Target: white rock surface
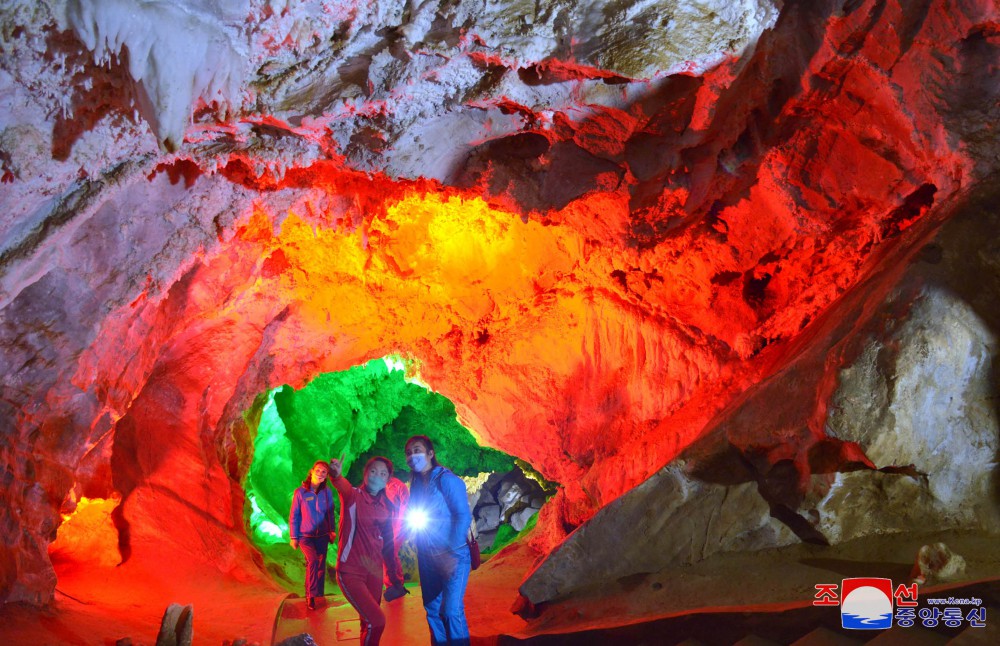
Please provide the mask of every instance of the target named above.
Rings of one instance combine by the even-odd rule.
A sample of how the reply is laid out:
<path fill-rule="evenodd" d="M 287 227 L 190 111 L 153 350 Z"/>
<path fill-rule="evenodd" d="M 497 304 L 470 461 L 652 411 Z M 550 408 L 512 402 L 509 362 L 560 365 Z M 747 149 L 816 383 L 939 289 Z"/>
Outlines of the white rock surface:
<path fill-rule="evenodd" d="M 908 317 L 887 342 L 871 341 L 856 362 L 844 370 L 829 422 L 831 431 L 839 438 L 858 442 L 877 467 L 910 465 L 927 476 L 927 487 L 941 520 L 953 524 L 977 523 L 996 516 L 981 508 L 997 485 L 996 465 L 1000 446 L 1000 435 L 995 404 L 994 362 L 997 352 L 996 335 L 970 305 L 948 289 L 931 286 L 915 302 Z"/>

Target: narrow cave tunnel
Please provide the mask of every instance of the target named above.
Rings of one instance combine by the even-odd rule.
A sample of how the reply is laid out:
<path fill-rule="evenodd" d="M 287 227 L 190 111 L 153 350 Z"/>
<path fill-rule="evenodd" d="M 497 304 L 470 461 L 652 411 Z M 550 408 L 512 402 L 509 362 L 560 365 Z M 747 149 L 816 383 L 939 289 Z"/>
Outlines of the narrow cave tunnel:
<path fill-rule="evenodd" d="M 401 359 L 386 357 L 336 373 L 321 373 L 298 391 L 286 386 L 264 393 L 256 399 L 247 416 L 255 421 L 253 459 L 244 484 L 250 511 L 247 523 L 253 543 L 262 552 L 267 570 L 294 592 L 301 592 L 304 573 L 302 556 L 289 547 L 288 516 L 291 491 L 298 486 L 316 459 L 332 456 L 342 460 L 350 483 L 362 482 L 362 467 L 373 456 L 390 458 L 396 469 L 387 491 L 395 506 L 394 534 L 400 537 L 408 498 L 406 485 L 412 480 L 402 449 L 409 436 L 426 435 L 435 443 L 438 460 L 465 481 L 480 548 L 486 560 L 535 526 L 538 512 L 558 486 L 545 480 L 526 463 L 506 454 L 479 445 L 474 435 L 457 420 L 454 405 L 442 396 L 427 389 Z M 405 580 L 418 581 L 414 548 L 400 539 Z M 338 545 L 331 543 L 329 561 L 334 562 Z M 341 512 L 338 499 L 335 503 L 338 517 Z"/>
<path fill-rule="evenodd" d="M 473 1 L 12 0 L 0 18 L 0 642 L 22 644 L 151 643 L 163 617 L 194 627 L 197 643 L 279 643 L 294 632 L 334 644 L 351 607 L 335 593 L 323 613 L 301 609 L 302 562 L 287 536 L 288 495 L 314 460 L 344 456 L 352 482 L 370 455 L 386 454 L 406 477 L 400 439 L 420 432 L 440 443 L 442 463 L 463 477 L 487 555 L 464 596 L 472 640 L 479 644 L 732 643 L 763 638 L 782 644 L 837 635 L 862 641 L 921 627 L 938 640 L 996 634 L 1000 600 L 1000 428 L 997 392 L 1000 345 L 1000 158 L 995 131 L 1000 119 L 1000 11 L 995 0 L 837 0 Z M 853 578 L 874 579 L 897 624 L 863 637 L 844 628 L 840 611 L 859 604 L 819 598 Z M 393 644 L 426 643 L 427 622 L 417 594 L 386 605 Z M 987 619 L 958 604 L 962 625 L 904 624 L 910 608 L 926 613 L 945 594 L 978 599 Z M 918 607 L 895 594 L 919 585 Z M 412 553 L 400 545 L 415 587 Z"/>

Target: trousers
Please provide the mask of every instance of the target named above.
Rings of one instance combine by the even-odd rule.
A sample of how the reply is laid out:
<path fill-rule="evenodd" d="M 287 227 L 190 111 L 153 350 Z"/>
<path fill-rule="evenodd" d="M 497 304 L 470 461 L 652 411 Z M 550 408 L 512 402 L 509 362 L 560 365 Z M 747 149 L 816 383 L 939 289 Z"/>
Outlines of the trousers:
<path fill-rule="evenodd" d="M 324 596 L 326 568 L 326 559 L 329 542 L 329 535 L 323 535 L 314 537 L 304 536 L 299 539 L 299 545 L 305 557 L 306 565 L 305 591 L 307 597 L 317 597 Z"/>
<path fill-rule="evenodd" d="M 377 646 L 385 629 L 386 623 L 386 617 L 380 606 L 382 595 L 382 577 L 380 572 L 378 577 L 370 574 L 352 573 L 343 573 L 338 568 L 337 577 L 341 590 L 349 602 L 358 613 L 361 625 L 360 642 L 361 646 Z"/>
<path fill-rule="evenodd" d="M 463 545 L 459 549 L 437 553 L 418 550 L 418 565 L 423 601 L 433 646 L 468 646 L 470 642 L 470 634 L 464 608 L 464 596 L 471 570 L 471 558 L 467 546 Z"/>

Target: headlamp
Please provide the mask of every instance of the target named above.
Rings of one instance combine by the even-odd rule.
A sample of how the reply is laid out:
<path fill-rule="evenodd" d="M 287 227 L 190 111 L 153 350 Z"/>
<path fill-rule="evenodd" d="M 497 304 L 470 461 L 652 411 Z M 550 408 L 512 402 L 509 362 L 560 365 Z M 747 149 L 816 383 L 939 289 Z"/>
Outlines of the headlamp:
<path fill-rule="evenodd" d="M 429 522 L 429 516 L 426 510 L 418 507 L 414 508 L 410 507 L 406 513 L 406 521 L 409 528 L 414 531 L 420 531 L 426 528 Z"/>

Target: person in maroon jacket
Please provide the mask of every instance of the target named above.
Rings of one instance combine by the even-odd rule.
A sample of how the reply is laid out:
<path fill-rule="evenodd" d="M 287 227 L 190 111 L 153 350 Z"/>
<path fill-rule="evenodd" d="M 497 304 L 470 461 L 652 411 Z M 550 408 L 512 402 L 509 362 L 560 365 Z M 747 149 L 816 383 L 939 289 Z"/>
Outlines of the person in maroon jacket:
<path fill-rule="evenodd" d="M 332 495 L 327 485 L 329 465 L 323 460 L 314 463 L 307 478 L 294 492 L 290 510 L 289 526 L 290 542 L 293 549 L 301 549 L 306 559 L 306 578 L 305 582 L 307 606 L 310 610 L 315 609 L 315 598 L 324 596 L 326 568 L 326 558 L 328 545 L 335 538 L 333 524 L 334 508 Z"/>
<path fill-rule="evenodd" d="M 386 596 L 391 600 L 404 594 L 402 570 L 393 535 L 393 524 L 395 509 L 386 494 L 386 486 L 393 473 L 393 464 L 386 458 L 377 455 L 365 464 L 363 487 L 354 487 L 341 475 L 342 463 L 335 459 L 330 462 L 332 482 L 341 497 L 340 529 L 337 565 L 337 580 L 345 596 L 358 613 L 361 624 L 360 643 L 364 646 L 377 646 L 385 629 L 386 617 L 380 607 L 383 583 L 383 571 L 387 572 L 392 585 Z"/>

